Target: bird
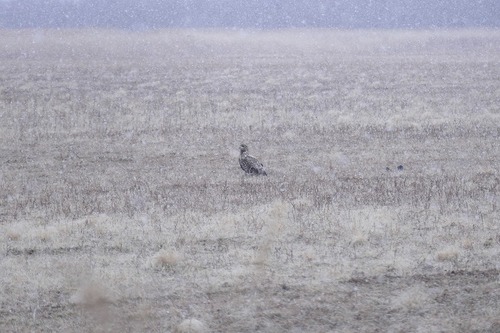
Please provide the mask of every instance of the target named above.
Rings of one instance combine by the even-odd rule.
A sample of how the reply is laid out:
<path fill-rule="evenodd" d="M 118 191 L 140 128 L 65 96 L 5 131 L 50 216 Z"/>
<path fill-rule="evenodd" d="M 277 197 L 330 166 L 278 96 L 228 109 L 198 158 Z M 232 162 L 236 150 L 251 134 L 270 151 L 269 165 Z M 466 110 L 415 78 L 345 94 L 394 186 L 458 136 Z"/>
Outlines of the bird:
<path fill-rule="evenodd" d="M 239 148 L 240 148 L 240 152 L 239 163 L 241 167 L 246 173 L 254 175 L 262 175 L 267 176 L 267 174 L 262 163 L 261 163 L 253 156 L 249 155 L 248 150 L 248 146 L 245 144 L 241 144 Z"/>

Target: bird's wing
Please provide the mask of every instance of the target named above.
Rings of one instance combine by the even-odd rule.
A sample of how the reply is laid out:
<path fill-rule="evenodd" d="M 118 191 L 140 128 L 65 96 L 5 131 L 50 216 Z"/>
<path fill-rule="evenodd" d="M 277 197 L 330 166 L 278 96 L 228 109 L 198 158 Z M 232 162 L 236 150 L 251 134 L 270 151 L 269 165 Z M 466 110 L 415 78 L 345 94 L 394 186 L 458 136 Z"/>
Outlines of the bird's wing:
<path fill-rule="evenodd" d="M 246 160 L 250 168 L 257 169 L 255 170 L 262 171 L 264 168 L 263 164 L 259 162 L 256 158 L 250 155 L 248 156 L 247 156 Z"/>
<path fill-rule="evenodd" d="M 240 165 L 242 169 L 246 172 L 248 172 L 250 168 L 250 165 L 248 161 L 247 162 L 247 158 L 240 157 L 239 162 Z"/>

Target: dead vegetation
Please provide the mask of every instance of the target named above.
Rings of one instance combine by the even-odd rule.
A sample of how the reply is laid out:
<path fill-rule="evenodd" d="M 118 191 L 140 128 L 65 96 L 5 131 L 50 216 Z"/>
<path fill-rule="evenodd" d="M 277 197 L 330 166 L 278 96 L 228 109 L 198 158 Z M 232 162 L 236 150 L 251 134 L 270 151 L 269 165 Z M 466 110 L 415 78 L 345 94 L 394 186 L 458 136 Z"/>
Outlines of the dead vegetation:
<path fill-rule="evenodd" d="M 0 53 L 0 163 L 0 331 L 151 331 L 156 332 L 275 331 L 497 331 L 499 327 L 500 186 L 499 109 L 498 31 L 374 32 L 310 31 L 241 32 L 197 31 L 164 31 L 137 33 L 110 31 L 25 31 L 0 31 L 5 46 Z M 238 166 L 238 145 L 244 141 L 252 145 L 266 163 L 268 178 L 245 176 Z"/>

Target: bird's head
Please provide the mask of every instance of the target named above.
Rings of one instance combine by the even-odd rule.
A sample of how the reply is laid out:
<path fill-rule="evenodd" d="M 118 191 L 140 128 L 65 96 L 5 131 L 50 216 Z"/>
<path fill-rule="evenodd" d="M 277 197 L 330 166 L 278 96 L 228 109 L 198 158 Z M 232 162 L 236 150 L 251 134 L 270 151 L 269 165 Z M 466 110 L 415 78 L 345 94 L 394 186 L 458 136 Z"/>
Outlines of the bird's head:
<path fill-rule="evenodd" d="M 245 144 L 241 144 L 239 148 L 240 149 L 240 153 L 243 153 L 248 152 L 248 146 Z"/>

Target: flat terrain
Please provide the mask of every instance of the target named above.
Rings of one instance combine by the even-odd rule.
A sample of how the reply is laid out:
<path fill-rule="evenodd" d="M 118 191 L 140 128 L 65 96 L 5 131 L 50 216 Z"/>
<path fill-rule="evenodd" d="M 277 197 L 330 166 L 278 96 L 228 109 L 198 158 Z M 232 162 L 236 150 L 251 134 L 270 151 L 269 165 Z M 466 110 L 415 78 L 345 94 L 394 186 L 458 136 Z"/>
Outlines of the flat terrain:
<path fill-rule="evenodd" d="M 176 30 L 139 32 L 103 30 L 0 30 L 0 332 L 500 332 L 500 30 L 418 31 L 347 31 L 313 30 L 257 31 Z M 245 176 L 237 163 L 239 144 L 246 143 L 267 168 L 268 177 Z"/>

